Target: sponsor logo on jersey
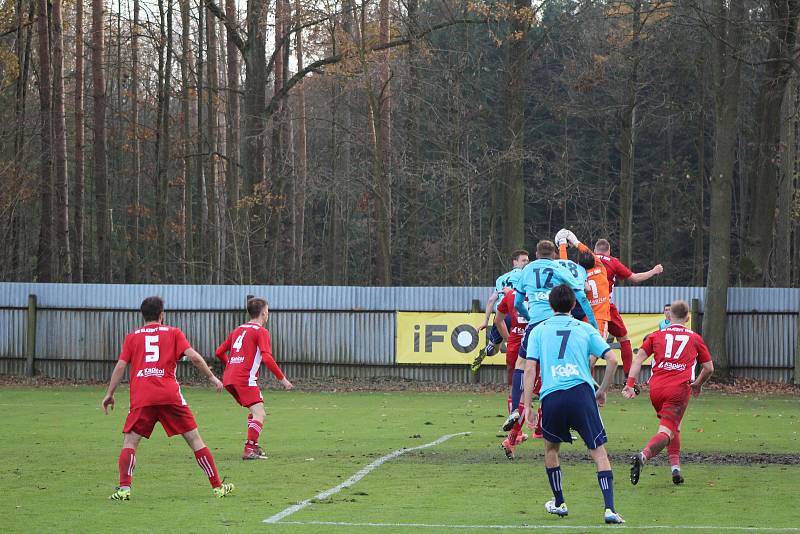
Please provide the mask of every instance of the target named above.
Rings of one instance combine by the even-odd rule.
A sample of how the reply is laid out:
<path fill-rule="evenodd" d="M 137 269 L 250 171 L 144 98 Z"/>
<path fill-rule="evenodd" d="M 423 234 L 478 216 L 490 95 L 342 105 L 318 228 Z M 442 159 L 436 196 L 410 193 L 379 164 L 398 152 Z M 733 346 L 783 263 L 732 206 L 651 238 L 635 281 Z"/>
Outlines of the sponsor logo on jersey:
<path fill-rule="evenodd" d="M 683 371 L 687 369 L 687 364 L 683 363 L 663 362 L 663 361 L 658 364 L 657 368 L 659 368 L 668 371 Z"/>
<path fill-rule="evenodd" d="M 157 327 L 141 328 L 134 331 L 134 334 L 147 333 L 156 333 L 160 331 L 168 331 L 169 329 L 168 327 L 160 326 L 162 327 Z"/>
<path fill-rule="evenodd" d="M 544 301 L 549 301 L 549 297 L 550 291 L 548 290 L 549 291 L 538 292 L 534 293 L 533 298 L 533 300 Z"/>
<path fill-rule="evenodd" d="M 564 365 L 551 366 L 551 372 L 553 378 L 558 377 L 566 378 L 572 376 L 579 376 L 578 366 L 574 364 L 568 364 Z"/>
<path fill-rule="evenodd" d="M 246 360 L 244 356 L 234 356 L 229 359 L 229 363 L 232 364 L 237 364 L 242 363 Z"/>
<path fill-rule="evenodd" d="M 136 376 L 139 377 L 164 377 L 165 372 L 164 369 L 153 367 L 144 368 L 139 370 Z"/>

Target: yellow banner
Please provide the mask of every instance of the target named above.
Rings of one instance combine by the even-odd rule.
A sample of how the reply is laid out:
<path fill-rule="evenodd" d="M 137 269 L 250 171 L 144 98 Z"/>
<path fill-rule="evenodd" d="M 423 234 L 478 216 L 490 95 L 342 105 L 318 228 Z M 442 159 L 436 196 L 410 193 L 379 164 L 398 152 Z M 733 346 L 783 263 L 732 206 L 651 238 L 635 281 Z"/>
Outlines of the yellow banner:
<path fill-rule="evenodd" d="M 484 313 L 396 312 L 396 363 L 401 364 L 470 364 L 487 341 L 485 330 L 479 333 L 477 328 L 483 320 Z M 660 314 L 622 314 L 634 352 L 641 344 L 646 335 L 658 329 L 658 323 L 664 316 Z M 483 365 L 505 365 L 504 344 L 500 354 L 484 360 Z M 600 359 L 599 364 L 605 364 Z"/>

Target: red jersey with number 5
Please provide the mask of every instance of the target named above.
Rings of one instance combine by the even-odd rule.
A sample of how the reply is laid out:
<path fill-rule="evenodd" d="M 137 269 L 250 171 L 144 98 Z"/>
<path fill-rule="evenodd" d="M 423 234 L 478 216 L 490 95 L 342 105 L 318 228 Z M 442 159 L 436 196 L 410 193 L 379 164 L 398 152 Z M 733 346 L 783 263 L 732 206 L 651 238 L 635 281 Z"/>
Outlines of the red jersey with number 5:
<path fill-rule="evenodd" d="M 663 330 L 651 333 L 644 342 L 641 348 L 649 355 L 653 355 L 652 374 L 649 383 L 652 388 L 662 388 L 686 386 L 694 377 L 695 362 L 704 363 L 712 360 L 708 349 L 701 336 L 682 325 L 672 325 Z"/>
<path fill-rule="evenodd" d="M 510 317 L 511 327 L 509 330 L 509 336 L 506 340 L 506 349 L 507 353 L 518 352 L 528 323 L 524 318 L 519 316 L 514 304 L 516 296 L 516 290 L 512 290 L 507 293 L 501 301 L 497 309 L 500 312 L 505 314 Z"/>
<path fill-rule="evenodd" d="M 118 359 L 130 363 L 130 409 L 146 406 L 157 405 L 187 405 L 175 376 L 176 363 L 191 346 L 180 329 L 162 325 L 154 324 L 144 326 L 128 334 L 125 339 Z"/>
<path fill-rule="evenodd" d="M 216 350 L 216 356 L 226 364 L 223 380 L 224 385 L 251 386 L 256 386 L 261 363 L 265 363 L 267 367 L 278 380 L 282 380 L 284 375 L 272 356 L 270 333 L 263 327 L 253 323 L 245 323 L 232 331 L 228 337 Z M 229 357 L 224 356 L 229 352 Z"/>

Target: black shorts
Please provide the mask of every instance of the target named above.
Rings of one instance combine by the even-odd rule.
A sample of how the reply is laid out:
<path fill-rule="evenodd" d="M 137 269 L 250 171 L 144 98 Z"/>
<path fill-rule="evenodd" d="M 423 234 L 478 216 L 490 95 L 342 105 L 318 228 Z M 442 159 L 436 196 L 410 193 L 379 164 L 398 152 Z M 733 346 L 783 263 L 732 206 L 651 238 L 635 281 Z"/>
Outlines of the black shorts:
<path fill-rule="evenodd" d="M 541 402 L 542 414 L 541 426 L 544 438 L 548 441 L 555 443 L 565 442 L 572 443 L 571 433 L 570 429 L 574 429 L 582 438 L 588 449 L 594 449 L 607 442 L 607 436 L 599 412 L 593 388 L 585 383 L 567 389 L 555 391 L 547 394 Z"/>
<path fill-rule="evenodd" d="M 502 337 L 499 330 L 496 325 L 493 324 L 488 334 L 488 341 L 495 345 L 500 345 L 503 341 Z M 507 330 L 511 331 L 511 318 L 509 314 L 506 313 L 504 322 L 506 323 Z"/>

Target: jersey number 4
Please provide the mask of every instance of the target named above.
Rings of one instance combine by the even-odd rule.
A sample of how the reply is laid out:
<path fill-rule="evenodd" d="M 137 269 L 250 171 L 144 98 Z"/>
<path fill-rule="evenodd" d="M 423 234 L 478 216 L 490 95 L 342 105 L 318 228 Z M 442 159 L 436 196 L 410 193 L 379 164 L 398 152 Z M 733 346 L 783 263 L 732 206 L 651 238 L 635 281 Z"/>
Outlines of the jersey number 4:
<path fill-rule="evenodd" d="M 158 344 L 159 340 L 159 336 L 158 335 L 154 336 L 145 336 L 145 362 L 150 363 L 157 362 L 160 357 L 160 352 Z"/>
<path fill-rule="evenodd" d="M 236 339 L 232 345 L 232 348 L 237 351 L 237 352 L 241 350 L 243 344 L 243 340 L 247 332 L 245 331 L 240 334 Z"/>
<path fill-rule="evenodd" d="M 679 359 L 687 344 L 690 338 L 688 335 L 681 335 L 665 334 L 665 339 L 666 343 L 664 355 L 665 359 Z M 675 341 L 680 343 L 673 355 L 673 345 Z"/>

